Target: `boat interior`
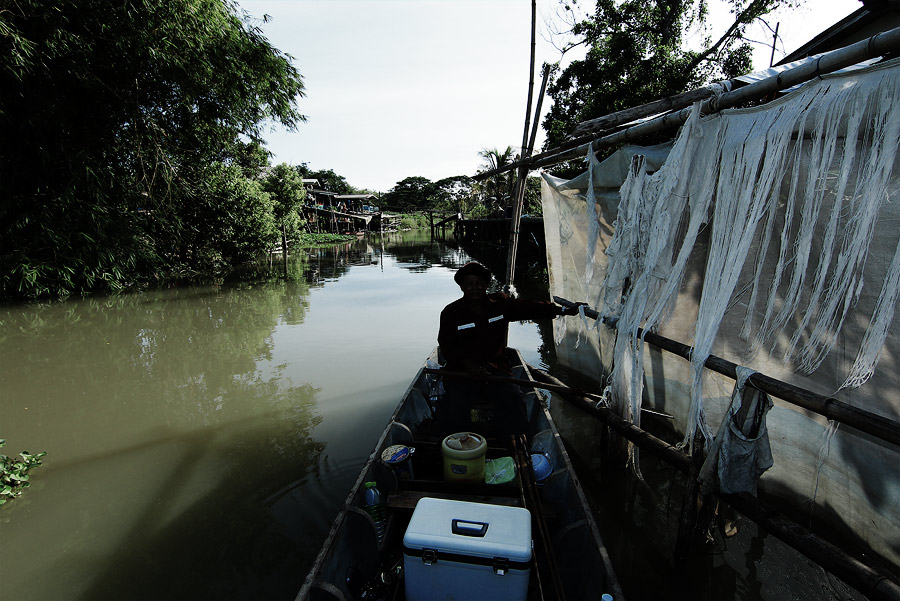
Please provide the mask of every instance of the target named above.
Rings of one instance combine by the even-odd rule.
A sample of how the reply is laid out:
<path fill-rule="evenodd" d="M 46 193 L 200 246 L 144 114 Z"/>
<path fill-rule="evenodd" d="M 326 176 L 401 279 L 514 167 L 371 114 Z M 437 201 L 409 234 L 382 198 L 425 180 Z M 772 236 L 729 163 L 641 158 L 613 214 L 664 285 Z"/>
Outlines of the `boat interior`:
<path fill-rule="evenodd" d="M 472 431 L 486 439 L 485 463 L 516 467 L 512 476 L 487 470 L 489 477 L 475 483 L 447 478 L 441 437 L 431 417 L 442 397 L 441 377 L 424 369 L 440 365 L 437 348 L 409 387 L 356 482 L 298 598 L 327 599 L 405 600 L 403 538 L 418 502 L 424 498 L 448 499 L 502 506 L 527 508 L 531 516 L 532 555 L 527 599 L 601 599 L 602 594 L 619 591 L 592 514 L 572 468 L 571 462 L 547 409 L 550 395 L 536 386 L 523 392 L 527 406 L 528 432 L 517 436 L 495 437 L 490 406 L 477 406 L 472 412 Z M 365 482 L 375 482 L 386 507 L 386 523 L 378 525 L 366 509 Z M 400 466 L 381 459 L 384 450 L 400 445 L 412 451 Z M 517 351 L 508 350 L 515 355 L 513 377 L 532 380 L 528 368 Z M 533 458 L 542 464 L 536 475 Z"/>

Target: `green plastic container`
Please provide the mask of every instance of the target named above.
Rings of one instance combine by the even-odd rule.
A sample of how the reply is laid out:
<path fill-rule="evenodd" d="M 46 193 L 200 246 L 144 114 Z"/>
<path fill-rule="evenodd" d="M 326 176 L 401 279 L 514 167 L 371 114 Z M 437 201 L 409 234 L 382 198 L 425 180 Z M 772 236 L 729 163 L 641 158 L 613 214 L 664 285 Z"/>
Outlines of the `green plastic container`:
<path fill-rule="evenodd" d="M 495 459 L 487 459 L 485 465 L 485 476 L 484 480 L 486 484 L 493 484 L 497 485 L 506 484 L 515 481 L 516 473 L 515 463 L 512 457 L 500 457 Z"/>

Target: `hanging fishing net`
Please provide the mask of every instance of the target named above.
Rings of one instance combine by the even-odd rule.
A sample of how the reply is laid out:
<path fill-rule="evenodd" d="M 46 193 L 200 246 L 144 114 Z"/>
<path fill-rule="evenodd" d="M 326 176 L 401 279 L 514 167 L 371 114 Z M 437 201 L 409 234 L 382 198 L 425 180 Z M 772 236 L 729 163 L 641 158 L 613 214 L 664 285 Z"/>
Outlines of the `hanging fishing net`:
<path fill-rule="evenodd" d="M 900 333 L 893 320 L 900 288 L 900 193 L 900 62 L 893 60 L 849 73 L 821 77 L 766 105 L 701 117 L 697 106 L 671 144 L 649 148 L 625 147 L 601 164 L 589 153 L 586 174 L 566 182 L 544 175 L 542 192 L 552 295 L 585 303 L 616 324 L 615 329 L 577 316 L 558 320 L 556 334 L 559 361 L 599 381 L 612 408 L 639 425 L 642 407 L 671 414 L 687 448 L 698 431 L 711 444 L 729 406 L 735 382 L 702 367 L 710 354 L 897 421 L 900 417 Z M 845 427 L 834 433 L 825 419 L 776 399 L 767 421 L 774 462 L 759 485 L 787 499 L 808 501 L 809 511 L 825 511 L 900 566 L 900 478 L 897 449 Z M 645 344 L 638 328 L 663 335 L 694 347 L 690 362 Z"/>

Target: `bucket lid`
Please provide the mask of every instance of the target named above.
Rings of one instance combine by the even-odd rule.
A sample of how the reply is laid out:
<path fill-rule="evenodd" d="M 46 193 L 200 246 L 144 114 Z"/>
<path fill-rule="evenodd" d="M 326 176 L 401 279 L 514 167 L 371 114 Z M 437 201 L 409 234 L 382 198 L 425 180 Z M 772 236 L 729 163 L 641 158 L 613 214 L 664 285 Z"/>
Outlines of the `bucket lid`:
<path fill-rule="evenodd" d="M 410 455 L 410 448 L 404 445 L 392 445 L 383 450 L 381 457 L 383 461 L 390 464 L 402 462 L 404 460 Z"/>
<path fill-rule="evenodd" d="M 447 436 L 444 442 L 448 448 L 460 451 L 464 451 L 477 449 L 485 444 L 484 438 L 477 434 L 466 432 L 461 432 Z"/>

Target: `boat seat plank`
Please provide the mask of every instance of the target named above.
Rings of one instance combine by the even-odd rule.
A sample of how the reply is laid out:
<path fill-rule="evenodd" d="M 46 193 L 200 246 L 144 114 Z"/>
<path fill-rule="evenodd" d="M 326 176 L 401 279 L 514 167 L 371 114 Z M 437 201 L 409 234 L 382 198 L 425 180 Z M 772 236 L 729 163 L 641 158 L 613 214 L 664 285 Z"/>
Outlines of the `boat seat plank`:
<path fill-rule="evenodd" d="M 432 498 L 450 499 L 455 500 L 506 506 L 521 506 L 522 504 L 518 498 L 497 496 L 471 495 L 452 493 L 429 492 L 417 491 L 397 491 L 389 494 L 387 500 L 387 507 L 390 509 L 405 510 L 413 510 L 420 499 L 427 497 Z"/>

